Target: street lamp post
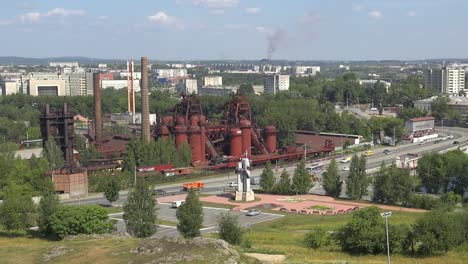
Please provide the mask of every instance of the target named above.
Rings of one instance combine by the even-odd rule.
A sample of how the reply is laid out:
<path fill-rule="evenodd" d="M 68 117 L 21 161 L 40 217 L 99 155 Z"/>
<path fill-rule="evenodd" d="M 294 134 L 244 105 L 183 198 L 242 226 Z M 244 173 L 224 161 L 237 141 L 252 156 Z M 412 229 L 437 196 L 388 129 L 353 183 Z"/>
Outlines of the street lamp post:
<path fill-rule="evenodd" d="M 386 232 L 387 250 L 387 256 L 388 264 L 390 264 L 390 256 L 389 241 L 389 237 L 388 220 L 388 216 L 389 218 L 392 214 L 392 212 L 383 212 L 385 213 L 381 213 L 381 216 L 385 218 L 386 224 Z"/>

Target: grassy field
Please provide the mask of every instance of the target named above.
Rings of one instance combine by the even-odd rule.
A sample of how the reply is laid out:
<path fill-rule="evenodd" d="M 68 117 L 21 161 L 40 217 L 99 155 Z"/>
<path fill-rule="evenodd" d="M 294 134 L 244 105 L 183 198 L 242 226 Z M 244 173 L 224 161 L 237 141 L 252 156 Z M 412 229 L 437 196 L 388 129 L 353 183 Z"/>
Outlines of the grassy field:
<path fill-rule="evenodd" d="M 205 207 L 221 208 L 224 209 L 231 209 L 237 206 L 235 205 L 225 204 L 221 204 L 217 203 L 207 202 L 201 201 L 202 205 Z"/>
<path fill-rule="evenodd" d="M 276 254 L 285 254 L 288 259 L 287 263 L 340 263 L 347 261 L 346 263 L 386 263 L 386 255 L 376 255 L 354 256 L 341 252 L 337 246 L 331 246 L 315 250 L 306 248 L 303 242 L 304 236 L 308 231 L 315 227 L 320 226 L 331 231 L 344 224 L 352 217 L 352 214 L 336 215 L 326 215 L 320 216 L 312 215 L 290 214 L 285 213 L 285 217 L 275 220 L 261 223 L 256 225 L 251 228 L 247 235 L 252 242 L 252 248 L 247 252 L 254 252 Z M 446 255 L 427 258 L 416 258 L 400 255 L 392 256 L 393 263 L 413 264 L 420 263 L 434 264 L 437 263 L 450 263 L 457 264 L 468 263 L 468 246 L 464 246 L 450 252 Z M 396 224 L 406 223 L 409 224 L 414 223 L 421 213 L 395 212 L 394 211 L 389 223 Z"/>

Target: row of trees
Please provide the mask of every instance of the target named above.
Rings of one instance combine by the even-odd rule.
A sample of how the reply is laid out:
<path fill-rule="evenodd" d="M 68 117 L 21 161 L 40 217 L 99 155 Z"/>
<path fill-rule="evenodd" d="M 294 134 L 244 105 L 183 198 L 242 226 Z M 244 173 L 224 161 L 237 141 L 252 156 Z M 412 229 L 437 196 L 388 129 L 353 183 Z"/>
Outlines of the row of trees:
<path fill-rule="evenodd" d="M 428 213 L 417 219 L 415 223 L 411 225 L 403 224 L 389 224 L 389 232 L 390 252 L 394 253 L 415 254 L 425 256 L 438 254 L 447 252 L 451 249 L 468 241 L 468 213 L 457 213 L 449 211 L 445 209 L 439 209 Z M 380 209 L 376 207 L 368 207 L 353 214 L 353 217 L 343 226 L 331 234 L 320 228 L 312 231 L 305 236 L 305 242 L 308 247 L 315 248 L 328 245 L 333 242 L 340 246 L 343 251 L 352 254 L 380 254 L 386 252 L 386 230 L 385 223 L 380 214 Z"/>
<path fill-rule="evenodd" d="M 143 143 L 142 139 L 134 139 L 127 145 L 123 165 L 123 170 L 133 172 L 135 166 L 153 165 L 160 164 L 172 164 L 177 167 L 182 167 L 189 166 L 191 162 L 192 156 L 190 145 L 188 143 L 184 143 L 179 150 L 176 149 L 173 136 L 166 138 L 161 138 L 155 141 L 152 141 L 148 143 Z"/>
<path fill-rule="evenodd" d="M 418 162 L 418 175 L 421 181 L 422 185 L 426 188 L 429 193 L 440 194 L 452 191 L 458 194 L 463 195 L 465 191 L 468 191 L 468 174 L 465 173 L 468 169 L 468 155 L 459 150 L 451 151 L 444 154 L 436 153 L 429 153 L 424 155 Z"/>
<path fill-rule="evenodd" d="M 268 193 L 287 194 L 304 194 L 308 193 L 309 189 L 313 187 L 313 182 L 312 182 L 309 174 L 306 169 L 305 165 L 305 161 L 301 161 L 294 170 L 294 174 L 291 181 L 289 173 L 285 170 L 282 171 L 279 181 L 277 182 L 270 162 L 267 162 L 265 168 L 260 176 L 260 186 L 264 192 Z"/>

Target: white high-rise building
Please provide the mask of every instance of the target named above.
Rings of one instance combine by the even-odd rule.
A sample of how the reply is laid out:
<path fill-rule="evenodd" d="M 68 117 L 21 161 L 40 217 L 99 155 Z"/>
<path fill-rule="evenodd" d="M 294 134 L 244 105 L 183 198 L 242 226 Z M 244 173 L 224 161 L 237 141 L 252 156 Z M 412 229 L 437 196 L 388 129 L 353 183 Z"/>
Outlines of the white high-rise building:
<path fill-rule="evenodd" d="M 441 68 L 435 69 L 429 69 L 425 71 L 424 82 L 425 87 L 430 87 L 443 94 L 456 95 L 465 89 L 465 70 L 462 68 L 455 65 L 451 66 L 446 66 Z"/>
<path fill-rule="evenodd" d="M 442 93 L 449 94 L 457 94 L 462 91 L 464 91 L 465 85 L 465 71 L 463 68 L 453 67 L 446 67 L 445 70 L 443 88 Z"/>
<path fill-rule="evenodd" d="M 204 86 L 211 87 L 218 87 L 222 86 L 222 76 L 207 76 L 205 77 L 204 78 Z"/>
<path fill-rule="evenodd" d="M 290 76 L 288 75 L 272 74 L 274 75 L 268 75 L 265 82 L 264 93 L 271 93 L 275 94 L 280 91 L 285 91 L 289 90 L 290 82 Z"/>
<path fill-rule="evenodd" d="M 185 90 L 187 94 L 196 94 L 198 93 L 197 80 L 198 79 L 186 79 L 185 82 Z"/>

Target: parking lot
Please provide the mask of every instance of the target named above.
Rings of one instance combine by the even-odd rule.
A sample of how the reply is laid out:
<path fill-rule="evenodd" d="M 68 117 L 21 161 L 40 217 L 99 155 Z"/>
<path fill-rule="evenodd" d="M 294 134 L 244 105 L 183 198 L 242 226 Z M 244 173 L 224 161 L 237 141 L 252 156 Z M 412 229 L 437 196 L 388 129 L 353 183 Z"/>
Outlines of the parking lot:
<path fill-rule="evenodd" d="M 218 220 L 221 214 L 230 210 L 226 209 L 208 207 L 203 208 L 204 215 L 203 228 L 201 229 L 202 233 L 206 233 L 216 231 Z M 233 215 L 237 215 L 240 224 L 244 227 L 249 227 L 254 224 L 275 219 L 283 216 L 278 214 L 265 213 L 255 216 L 246 216 L 247 211 L 242 210 L 240 211 L 230 211 Z M 168 221 L 177 222 L 176 213 L 176 208 L 171 208 L 171 204 L 167 203 L 159 203 L 157 213 L 158 219 Z M 157 232 L 153 237 L 174 236 L 179 236 L 176 227 L 160 225 Z M 124 221 L 118 220 L 116 226 L 118 232 L 125 232 Z M 122 219 L 122 213 L 118 214 L 114 214 L 110 217 L 116 219 Z"/>

